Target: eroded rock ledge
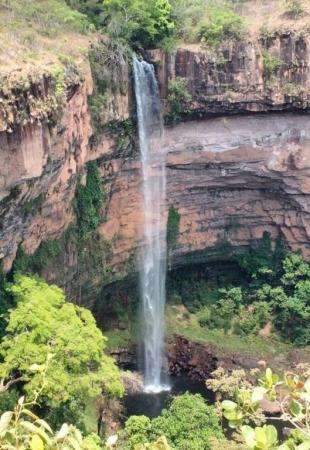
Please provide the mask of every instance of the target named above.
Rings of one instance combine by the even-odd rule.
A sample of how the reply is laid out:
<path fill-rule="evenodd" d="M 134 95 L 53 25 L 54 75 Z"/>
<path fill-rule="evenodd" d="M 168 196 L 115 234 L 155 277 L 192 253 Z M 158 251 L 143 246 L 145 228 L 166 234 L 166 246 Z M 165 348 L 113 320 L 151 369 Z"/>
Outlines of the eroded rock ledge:
<path fill-rule="evenodd" d="M 268 231 L 273 239 L 280 233 L 293 250 L 301 249 L 306 257 L 310 257 L 310 135 L 309 131 L 310 119 L 308 115 L 284 114 L 242 117 L 220 118 L 196 122 L 187 122 L 166 130 L 166 144 L 168 149 L 167 166 L 167 185 L 169 205 L 177 209 L 180 215 L 180 225 L 176 245 L 170 256 L 174 264 L 184 264 L 210 258 L 229 258 L 235 249 L 244 248 L 262 237 L 264 231 Z M 132 250 L 140 244 L 138 237 L 141 225 L 139 179 L 139 166 L 136 161 L 127 161 L 113 182 L 108 213 L 109 220 L 101 227 L 101 232 L 111 239 L 115 238 L 113 264 L 122 264 Z"/>

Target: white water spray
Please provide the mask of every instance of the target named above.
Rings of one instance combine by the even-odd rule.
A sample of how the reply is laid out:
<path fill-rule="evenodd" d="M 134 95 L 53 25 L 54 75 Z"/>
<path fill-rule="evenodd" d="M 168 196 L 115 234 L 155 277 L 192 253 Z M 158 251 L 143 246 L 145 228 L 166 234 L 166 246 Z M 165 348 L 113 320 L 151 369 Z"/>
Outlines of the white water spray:
<path fill-rule="evenodd" d="M 167 388 L 162 379 L 163 366 L 164 360 L 163 356 L 164 336 L 165 283 L 166 271 L 166 237 L 165 214 L 166 188 L 166 153 L 162 144 L 163 126 L 158 88 L 153 66 L 134 57 L 134 73 L 140 147 L 143 182 L 143 203 L 144 221 L 143 225 L 144 243 L 140 257 L 140 282 L 142 310 L 143 346 L 143 359 L 144 381 L 145 390 L 149 392 L 159 392 Z"/>

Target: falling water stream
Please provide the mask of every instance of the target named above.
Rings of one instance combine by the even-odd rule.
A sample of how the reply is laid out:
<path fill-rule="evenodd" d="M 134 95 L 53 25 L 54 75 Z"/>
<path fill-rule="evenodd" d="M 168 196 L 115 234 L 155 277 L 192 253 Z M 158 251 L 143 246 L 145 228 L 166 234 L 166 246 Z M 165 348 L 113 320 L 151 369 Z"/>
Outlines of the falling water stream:
<path fill-rule="evenodd" d="M 166 161 L 166 152 L 162 144 L 163 126 L 158 88 L 153 66 L 144 61 L 139 61 L 135 56 L 133 61 L 139 135 L 142 171 L 143 209 L 143 244 L 140 256 L 140 276 L 142 327 L 142 341 L 144 384 L 145 392 L 159 392 L 168 388 L 163 379 L 163 362 L 165 290 L 166 262 L 166 232 L 165 219 L 166 177 L 165 169 Z"/>

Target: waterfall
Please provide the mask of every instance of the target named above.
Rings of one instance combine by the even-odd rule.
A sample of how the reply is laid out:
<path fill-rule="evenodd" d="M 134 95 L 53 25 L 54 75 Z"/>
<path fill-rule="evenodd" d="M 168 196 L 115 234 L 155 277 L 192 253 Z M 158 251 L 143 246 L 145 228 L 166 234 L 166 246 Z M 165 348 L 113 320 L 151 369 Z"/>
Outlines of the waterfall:
<path fill-rule="evenodd" d="M 166 153 L 162 144 L 163 126 L 158 88 L 153 66 L 144 61 L 139 61 L 135 56 L 133 61 L 140 149 L 141 156 L 143 203 L 143 244 L 139 260 L 140 264 L 139 272 L 140 276 L 142 339 L 144 382 L 145 390 L 151 392 L 157 392 L 166 388 L 162 380 L 164 335 L 164 324 L 166 261 L 166 233 L 165 212 L 166 190 Z"/>

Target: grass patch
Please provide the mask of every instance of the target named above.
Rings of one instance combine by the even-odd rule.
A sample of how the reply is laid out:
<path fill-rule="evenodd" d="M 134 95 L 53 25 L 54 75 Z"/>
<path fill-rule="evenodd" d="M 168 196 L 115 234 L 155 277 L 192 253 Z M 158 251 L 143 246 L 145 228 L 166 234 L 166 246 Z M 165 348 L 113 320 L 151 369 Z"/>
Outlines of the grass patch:
<path fill-rule="evenodd" d="M 221 356 L 227 355 L 227 353 L 238 353 L 267 360 L 273 360 L 275 356 L 281 355 L 286 355 L 294 348 L 292 344 L 283 343 L 275 335 L 268 338 L 263 338 L 259 336 L 239 336 L 231 334 L 225 334 L 223 330 L 219 330 L 215 329 L 211 330 L 200 326 L 198 318 L 195 314 L 191 314 L 183 307 L 171 305 L 167 307 L 166 317 L 167 323 L 167 333 L 168 337 L 178 334 L 190 340 L 204 344 L 210 344 L 214 346 L 218 355 Z"/>
<path fill-rule="evenodd" d="M 133 333 L 129 329 L 123 330 L 112 329 L 114 330 L 104 331 L 104 335 L 108 338 L 107 345 L 107 350 L 115 350 L 115 349 L 124 347 L 127 348 L 129 347 L 136 342 L 136 339 Z"/>
<path fill-rule="evenodd" d="M 0 56 L 0 71 L 8 73 L 17 67 L 27 74 L 31 66 L 39 73 L 49 64 L 62 62 L 63 58 L 71 58 L 81 63 L 87 55 L 87 50 L 89 46 L 89 35 L 92 31 L 93 27 L 86 16 L 68 6 L 64 0 L 0 0 L 0 37 L 1 41 Z"/>

